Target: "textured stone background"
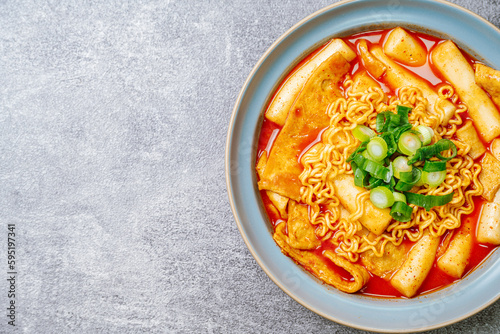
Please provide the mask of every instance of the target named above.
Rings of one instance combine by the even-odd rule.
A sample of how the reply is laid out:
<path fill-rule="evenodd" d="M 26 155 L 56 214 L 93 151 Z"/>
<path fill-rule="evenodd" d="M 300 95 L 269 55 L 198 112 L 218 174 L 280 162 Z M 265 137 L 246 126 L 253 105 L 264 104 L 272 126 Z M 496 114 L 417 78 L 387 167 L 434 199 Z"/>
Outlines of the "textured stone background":
<path fill-rule="evenodd" d="M 252 67 L 273 41 L 299 20 L 332 2 L 323 0 L 277 1 L 246 0 L 228 1 L 163 0 L 159 1 L 38 1 L 0 1 L 0 206 L 1 210 L 0 309 L 6 307 L 6 223 L 16 223 L 18 236 L 17 331 L 24 333 L 131 333 L 146 332 L 199 333 L 362 333 L 324 319 L 301 306 L 281 291 L 260 269 L 246 248 L 235 225 L 227 198 L 224 174 L 224 153 L 227 127 L 235 99 Z M 475 332 L 496 333 L 500 332 L 500 304 L 496 303 L 473 317 L 435 333 Z M 455 2 L 500 25 L 500 1 L 460 0 Z M 3 314 L 0 318 L 0 333 L 11 332 Z"/>

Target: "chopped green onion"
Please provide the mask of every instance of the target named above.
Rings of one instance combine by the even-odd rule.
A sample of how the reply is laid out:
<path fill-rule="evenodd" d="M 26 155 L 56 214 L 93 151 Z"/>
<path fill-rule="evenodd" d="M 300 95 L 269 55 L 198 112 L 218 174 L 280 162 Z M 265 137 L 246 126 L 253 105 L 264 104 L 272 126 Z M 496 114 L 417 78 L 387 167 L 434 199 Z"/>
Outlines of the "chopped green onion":
<path fill-rule="evenodd" d="M 451 155 L 450 157 L 445 157 L 441 155 L 441 152 L 446 151 L 448 150 L 446 149 L 442 150 L 438 153 L 435 155 L 440 159 L 446 161 L 448 161 L 454 158 L 457 154 L 457 150 L 456 145 L 450 140 L 446 139 L 442 139 L 439 141 L 443 141 L 445 140 L 449 142 L 449 148 L 447 148 L 452 150 Z M 445 143 L 447 142 L 443 143 L 443 147 L 448 144 Z"/>
<path fill-rule="evenodd" d="M 413 185 L 419 187 L 420 187 L 424 185 L 423 179 L 422 177 L 417 181 L 418 182 Z M 423 173 L 422 168 L 421 168 L 415 167 L 420 170 L 421 173 Z"/>
<path fill-rule="evenodd" d="M 406 132 L 412 128 L 412 125 L 410 124 L 405 124 L 395 129 L 392 133 L 396 142 L 399 141 L 400 136 L 405 132 Z"/>
<path fill-rule="evenodd" d="M 397 191 L 410 191 L 413 187 L 413 185 L 402 181 L 401 180 L 396 184 L 395 189 Z"/>
<path fill-rule="evenodd" d="M 420 179 L 422 174 L 421 170 L 417 168 L 413 168 L 410 172 L 401 172 L 400 175 L 400 180 L 407 183 L 414 184 Z"/>
<path fill-rule="evenodd" d="M 397 144 L 393 135 L 391 132 L 384 132 L 386 133 L 382 133 L 379 137 L 383 139 L 386 143 L 387 147 L 387 156 L 391 156 L 392 154 L 396 152 L 397 148 Z"/>
<path fill-rule="evenodd" d="M 381 164 L 369 159 L 364 157 L 362 154 L 359 154 L 354 157 L 354 161 L 357 166 L 367 172 L 372 176 L 376 178 L 384 180 L 384 182 L 389 183 L 392 176 L 390 169 L 385 167 Z"/>
<path fill-rule="evenodd" d="M 394 192 L 395 190 L 396 182 L 394 177 L 391 177 L 390 181 L 388 186 L 391 191 Z"/>
<path fill-rule="evenodd" d="M 408 164 L 408 160 L 405 156 L 400 156 L 393 160 L 393 166 L 394 176 L 399 179 L 400 177 L 400 173 L 403 172 L 409 172 L 412 170 L 412 166 Z"/>
<path fill-rule="evenodd" d="M 409 124 L 408 115 L 412 108 L 399 105 L 397 105 L 396 109 L 397 113 L 400 117 L 400 124 Z"/>
<path fill-rule="evenodd" d="M 347 160 L 347 162 L 351 162 L 358 154 L 366 150 L 367 142 L 362 142 L 355 151 L 351 154 Z"/>
<path fill-rule="evenodd" d="M 425 161 L 425 166 L 424 164 L 423 171 L 426 172 L 435 172 L 446 171 L 446 161 Z"/>
<path fill-rule="evenodd" d="M 399 191 L 408 191 L 412 189 L 414 185 L 416 185 L 421 178 L 422 173 L 420 169 L 418 168 L 413 168 L 411 172 L 401 172 L 400 175 L 401 176 L 400 180 L 396 185 L 395 189 Z"/>
<path fill-rule="evenodd" d="M 430 144 L 431 141 L 433 136 L 434 136 L 434 132 L 433 129 L 427 126 L 421 125 L 420 125 L 415 128 L 415 129 L 418 133 L 418 135 L 424 146 Z"/>
<path fill-rule="evenodd" d="M 360 168 L 357 168 L 354 173 L 354 184 L 359 187 L 364 187 L 369 184 L 368 179 L 369 181 L 370 176 L 368 172 L 365 171 Z"/>
<path fill-rule="evenodd" d="M 430 146 L 434 133 L 432 128 L 420 124 L 413 131 L 408 116 L 412 109 L 408 107 L 398 105 L 395 113 L 391 111 L 385 111 L 378 114 L 376 118 L 376 129 L 379 135 L 366 125 L 358 125 L 352 132 L 354 137 L 362 142 L 346 161 L 351 163 L 351 168 L 354 174 L 354 185 L 370 190 L 370 199 L 377 208 L 386 208 L 391 207 L 391 216 L 402 223 L 411 220 L 412 208 L 407 204 L 413 204 L 429 210 L 433 207 L 447 204 L 453 199 L 453 193 L 443 196 L 425 195 L 408 192 L 415 186 L 421 186 L 425 184 L 434 187 L 442 183 L 446 177 L 446 162 L 457 155 L 457 148 L 450 139 L 442 139 Z M 413 164 L 419 161 L 425 161 L 423 167 L 414 167 Z M 442 153 L 451 149 L 450 157 L 443 157 Z M 442 161 L 430 161 L 434 156 Z M 407 156 L 394 155 L 397 151 Z"/>
<path fill-rule="evenodd" d="M 380 137 L 373 137 L 369 142 L 367 146 L 367 150 L 366 150 L 375 161 L 382 161 L 387 155 L 388 150 L 387 145 L 385 140 Z"/>
<path fill-rule="evenodd" d="M 408 115 L 411 110 L 411 108 L 403 106 L 398 105 L 396 108 L 396 114 L 390 111 L 385 111 L 378 114 L 376 120 L 376 129 L 378 133 L 391 132 L 401 126 L 409 124 Z M 410 126 L 408 129 L 412 127 Z"/>
<path fill-rule="evenodd" d="M 368 160 L 361 154 L 357 154 L 353 159 L 353 161 L 356 165 L 359 168 L 363 168 L 363 163 L 364 165 L 365 160 Z"/>
<path fill-rule="evenodd" d="M 413 157 L 410 158 L 409 163 L 412 164 L 418 161 L 422 161 L 427 160 L 435 156 L 442 160 L 447 161 L 455 157 L 457 153 L 457 149 L 455 145 L 451 140 L 447 139 L 440 139 L 439 141 L 432 145 L 422 147 L 417 150 Z M 451 149 L 452 151 L 452 156 L 444 158 L 441 154 L 441 152 L 445 151 Z"/>
<path fill-rule="evenodd" d="M 387 131 L 392 118 L 396 115 L 390 111 L 386 111 L 379 113 L 376 118 L 376 128 L 377 132 L 381 133 Z"/>
<path fill-rule="evenodd" d="M 388 170 L 389 168 L 391 178 L 393 178 L 394 174 L 394 170 L 393 165 L 391 161 L 389 161 L 388 164 Z"/>
<path fill-rule="evenodd" d="M 366 186 L 364 187 L 368 190 L 370 190 L 376 187 L 380 186 L 384 184 L 384 181 L 382 179 L 378 179 L 372 176 L 369 179 L 369 184 Z"/>
<path fill-rule="evenodd" d="M 390 213 L 393 218 L 394 219 L 401 222 L 407 222 L 411 220 L 411 215 L 413 211 L 411 207 L 402 201 L 398 201 L 396 202 L 395 202 L 391 209 Z"/>
<path fill-rule="evenodd" d="M 351 169 L 353 172 L 354 174 L 355 172 L 358 168 L 358 167 L 355 162 L 351 162 Z"/>
<path fill-rule="evenodd" d="M 363 165 L 363 169 L 368 172 L 371 176 L 384 180 L 385 182 L 389 182 L 390 180 L 391 174 L 389 169 L 380 164 L 370 160 L 366 160 L 364 164 Z"/>
<path fill-rule="evenodd" d="M 454 193 L 449 194 L 440 196 L 430 195 L 425 195 L 408 192 L 404 192 L 408 203 L 418 205 L 416 206 L 424 207 L 428 212 L 432 208 L 437 206 L 441 206 L 447 204 L 452 200 Z"/>
<path fill-rule="evenodd" d="M 422 179 L 424 183 L 429 185 L 431 187 L 436 187 L 442 184 L 446 178 L 446 170 L 442 171 L 432 172 L 428 172 L 424 171 L 422 174 Z"/>
<path fill-rule="evenodd" d="M 388 188 L 383 186 L 380 186 L 375 188 L 370 191 L 370 199 L 374 206 L 378 208 L 382 209 L 390 207 L 394 204 L 394 198 L 393 194 Z"/>
<path fill-rule="evenodd" d="M 399 192 L 393 192 L 393 194 L 395 202 L 402 202 L 406 203 L 406 199 L 405 195 Z"/>
<path fill-rule="evenodd" d="M 402 134 L 399 139 L 398 143 L 398 147 L 400 151 L 404 154 L 408 156 L 413 155 L 417 152 L 417 150 L 421 148 L 422 144 L 422 143 L 418 137 L 418 136 L 411 132 L 412 131 L 407 131 Z"/>
<path fill-rule="evenodd" d="M 361 155 L 362 156 L 366 159 L 374 161 L 376 161 L 376 159 L 372 157 L 368 151 L 369 150 L 366 150 L 362 152 Z"/>
<path fill-rule="evenodd" d="M 398 127 L 404 124 L 408 123 L 408 117 L 407 113 L 403 112 L 399 112 L 396 114 L 390 111 L 385 111 L 378 114 L 376 120 L 376 126 L 377 132 L 382 133 L 387 132 L 391 132 Z"/>
<path fill-rule="evenodd" d="M 366 126 L 362 125 L 357 125 L 355 129 L 351 131 L 355 138 L 356 138 L 362 142 L 367 142 L 372 138 L 376 136 L 375 132 L 373 130 Z"/>

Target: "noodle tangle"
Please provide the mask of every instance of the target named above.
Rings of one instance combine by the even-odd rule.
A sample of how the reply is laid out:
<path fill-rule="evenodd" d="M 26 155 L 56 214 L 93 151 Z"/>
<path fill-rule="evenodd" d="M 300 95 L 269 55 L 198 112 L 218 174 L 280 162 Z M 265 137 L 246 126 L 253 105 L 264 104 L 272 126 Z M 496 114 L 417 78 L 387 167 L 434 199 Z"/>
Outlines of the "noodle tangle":
<path fill-rule="evenodd" d="M 432 111 L 428 111 L 428 101 L 418 88 L 410 87 L 403 87 L 398 90 L 396 96 L 387 96 L 382 89 L 372 87 L 363 92 L 352 92 L 353 80 L 348 75 L 342 85 L 345 97 L 339 98 L 328 106 L 327 112 L 331 123 L 322 133 L 320 140 L 301 156 L 303 170 L 299 178 L 302 185 L 300 192 L 300 201 L 310 206 L 309 214 L 311 223 L 316 226 L 315 233 L 322 241 L 329 240 L 335 247 L 336 253 L 352 262 L 357 262 L 361 253 L 371 250 L 378 257 L 382 256 L 388 242 L 398 247 L 405 238 L 413 242 L 419 241 L 427 230 L 433 237 L 439 237 L 461 225 L 461 216 L 469 214 L 474 210 L 473 196 L 482 195 L 483 187 L 477 178 L 482 167 L 467 155 L 471 146 L 452 139 L 458 127 L 463 123 L 461 114 L 467 110 L 467 106 L 461 103 L 457 103 L 458 99 L 451 85 L 443 85 L 438 92 L 439 98 Z M 434 131 L 433 143 L 443 138 L 452 140 L 457 145 L 457 156 L 447 162 L 447 173 L 445 181 L 437 188 L 420 187 L 416 193 L 427 195 L 445 195 L 454 192 L 453 200 L 445 205 L 433 208 L 429 211 L 412 204 L 412 219 L 405 223 L 393 220 L 382 234 L 377 236 L 365 229 L 357 220 L 364 215 L 366 202 L 369 201 L 369 191 L 362 192 L 356 196 L 357 210 L 350 214 L 341 206 L 339 198 L 343 194 L 337 194 L 332 182 L 340 174 L 354 174 L 347 159 L 360 143 L 350 132 L 358 125 L 365 125 L 376 131 L 376 118 L 379 113 L 387 110 L 395 112 L 398 105 L 412 108 L 408 119 L 413 126 L 423 125 L 431 127 Z M 456 106 L 456 111 L 446 125 L 443 124 L 444 110 L 440 107 L 446 99 Z"/>

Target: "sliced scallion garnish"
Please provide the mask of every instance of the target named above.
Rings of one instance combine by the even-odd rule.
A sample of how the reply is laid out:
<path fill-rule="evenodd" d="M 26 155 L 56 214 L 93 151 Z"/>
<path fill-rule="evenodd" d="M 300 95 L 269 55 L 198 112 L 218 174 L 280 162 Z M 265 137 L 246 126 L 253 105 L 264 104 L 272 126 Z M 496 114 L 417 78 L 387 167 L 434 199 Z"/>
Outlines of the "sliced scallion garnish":
<path fill-rule="evenodd" d="M 367 172 L 372 176 L 376 178 L 381 179 L 385 182 L 389 183 L 392 176 L 392 174 L 389 168 L 385 167 L 381 164 L 363 156 L 362 154 L 359 154 L 354 157 L 354 161 L 357 167 L 362 169 Z"/>
<path fill-rule="evenodd" d="M 361 155 L 366 159 L 374 161 L 377 160 L 373 157 L 372 157 L 368 150 L 366 150 L 362 152 Z"/>
<path fill-rule="evenodd" d="M 400 156 L 395 159 L 394 160 L 392 164 L 393 166 L 394 176 L 399 179 L 400 177 L 400 173 L 403 172 L 411 172 L 412 168 L 412 166 L 408 164 L 408 158 L 404 156 Z"/>
<path fill-rule="evenodd" d="M 368 160 L 367 159 L 363 165 L 363 169 L 369 173 L 374 177 L 384 180 L 385 182 L 389 182 L 390 180 L 391 174 L 389 169 L 378 163 L 374 161 Z"/>
<path fill-rule="evenodd" d="M 368 185 L 369 185 L 369 182 L 368 181 L 370 177 L 369 173 L 360 168 L 357 168 L 354 173 L 354 184 L 359 187 L 364 187 Z"/>
<path fill-rule="evenodd" d="M 406 198 L 404 194 L 399 192 L 393 192 L 393 194 L 395 202 L 402 202 L 406 203 Z"/>
<path fill-rule="evenodd" d="M 417 181 L 418 182 L 413 185 L 419 187 L 420 187 L 424 185 L 424 183 L 422 177 L 419 177 L 421 178 Z M 422 175 L 423 171 L 422 168 L 418 167 L 413 167 L 419 169 Z"/>
<path fill-rule="evenodd" d="M 376 128 L 377 132 L 382 133 L 387 131 L 389 127 L 389 126 L 392 122 L 394 124 L 396 121 L 396 116 L 398 119 L 398 123 L 399 121 L 399 116 L 398 116 L 390 111 L 385 111 L 380 113 L 379 113 L 376 118 Z"/>
<path fill-rule="evenodd" d="M 412 108 L 400 105 L 397 105 L 396 109 L 397 113 L 400 117 L 400 124 L 409 124 L 409 120 L 408 117 L 409 113 L 412 109 Z"/>
<path fill-rule="evenodd" d="M 410 172 L 401 172 L 400 175 L 400 180 L 407 183 L 414 184 L 418 182 L 418 181 L 421 177 L 421 170 L 417 168 L 413 168 Z"/>
<path fill-rule="evenodd" d="M 432 145 L 422 147 L 417 150 L 413 156 L 409 159 L 409 163 L 412 164 L 418 161 L 428 160 L 433 157 L 437 157 L 442 160 L 447 161 L 455 157 L 457 153 L 457 149 L 455 145 L 451 140 L 447 139 L 441 139 Z M 452 153 L 450 157 L 444 157 L 440 154 L 445 151 L 452 149 Z"/>
<path fill-rule="evenodd" d="M 400 172 L 400 180 L 396 185 L 395 189 L 399 191 L 408 191 L 421 180 L 422 172 L 419 168 L 414 168 L 409 172 Z"/>
<path fill-rule="evenodd" d="M 412 126 L 411 124 L 405 124 L 395 129 L 392 133 L 394 138 L 396 142 L 399 141 L 400 136 L 404 133 L 410 130 L 411 130 Z"/>
<path fill-rule="evenodd" d="M 384 184 L 384 181 L 382 179 L 374 178 L 376 177 L 371 177 L 370 176 L 368 185 L 364 187 L 368 190 L 370 190 L 376 187 L 380 186 Z"/>
<path fill-rule="evenodd" d="M 421 148 L 422 144 L 422 143 L 416 134 L 415 134 L 410 131 L 408 131 L 403 133 L 400 137 L 398 141 L 398 147 L 400 151 L 404 154 L 408 156 L 414 155 L 417 151 L 417 150 Z"/>
<path fill-rule="evenodd" d="M 370 141 L 370 139 L 376 136 L 375 132 L 371 129 L 369 127 L 362 125 L 357 125 L 352 131 L 353 136 L 362 142 L 366 142 Z"/>
<path fill-rule="evenodd" d="M 405 195 L 409 204 L 413 204 L 425 208 L 428 212 L 432 207 L 440 206 L 444 205 L 448 203 L 452 200 L 454 194 L 453 192 L 449 194 L 440 196 L 432 195 L 427 195 L 419 194 L 408 192 L 404 192 Z"/>
<path fill-rule="evenodd" d="M 373 188 L 370 192 L 370 199 L 374 206 L 378 208 L 382 209 L 390 207 L 394 204 L 394 198 L 393 194 L 388 188 L 383 186 L 378 186 L 380 187 Z"/>
<path fill-rule="evenodd" d="M 370 190 L 370 199 L 375 206 L 379 208 L 392 207 L 391 214 L 397 221 L 407 221 L 411 219 L 412 209 L 406 203 L 423 207 L 427 210 L 435 206 L 446 205 L 452 198 L 453 194 L 442 196 L 436 196 L 416 194 L 407 191 L 416 186 L 420 187 L 425 184 L 434 187 L 442 183 L 446 177 L 446 161 L 456 156 L 457 148 L 450 139 L 442 139 L 430 146 L 434 133 L 432 128 L 420 124 L 413 130 L 409 120 L 410 107 L 396 106 L 396 113 L 389 111 L 385 111 L 378 114 L 376 120 L 376 132 L 364 125 L 359 125 L 351 132 L 361 143 L 347 160 L 351 165 L 355 180 L 355 185 Z M 412 166 L 418 161 L 426 162 L 422 167 Z M 397 151 L 405 155 L 398 155 Z M 441 160 L 436 162 L 435 157 Z M 444 153 L 450 149 L 450 153 Z M 441 154 L 449 156 L 445 157 Z"/>
<path fill-rule="evenodd" d="M 422 174 L 422 181 L 426 184 L 427 184 L 431 187 L 437 187 L 443 183 L 446 178 L 446 170 L 443 171 L 429 172 L 424 171 Z"/>
<path fill-rule="evenodd" d="M 393 218 L 398 221 L 403 222 L 407 222 L 411 220 L 412 208 L 404 202 L 402 201 L 399 201 L 395 202 L 391 209 L 390 213 Z"/>
<path fill-rule="evenodd" d="M 388 148 L 386 141 L 380 137 L 375 137 L 371 139 L 367 145 L 367 149 L 366 150 L 369 154 L 370 156 L 374 158 L 375 161 L 381 161 L 387 156 Z"/>
<path fill-rule="evenodd" d="M 415 129 L 418 133 L 418 135 L 424 146 L 430 144 L 433 136 L 434 136 L 434 132 L 433 129 L 427 126 L 423 125 L 420 125 L 415 128 Z"/>
<path fill-rule="evenodd" d="M 367 142 L 362 142 L 355 151 L 351 154 L 347 160 L 347 162 L 351 162 L 358 154 L 366 150 Z"/>
<path fill-rule="evenodd" d="M 433 172 L 446 171 L 446 161 L 425 161 L 425 163 L 423 169 L 424 172 Z"/>

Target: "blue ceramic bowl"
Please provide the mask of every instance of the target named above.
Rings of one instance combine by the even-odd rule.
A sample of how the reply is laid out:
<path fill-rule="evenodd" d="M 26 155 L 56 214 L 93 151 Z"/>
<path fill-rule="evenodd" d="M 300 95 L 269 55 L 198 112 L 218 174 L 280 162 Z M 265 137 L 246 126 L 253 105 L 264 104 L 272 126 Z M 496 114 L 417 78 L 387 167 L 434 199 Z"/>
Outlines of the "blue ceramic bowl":
<path fill-rule="evenodd" d="M 417 298 L 392 300 L 345 294 L 320 282 L 282 253 L 272 238 L 272 230 L 264 209 L 256 186 L 255 161 L 257 142 L 265 108 L 277 86 L 287 73 L 307 54 L 331 38 L 347 36 L 362 31 L 400 26 L 452 40 L 477 59 L 495 68 L 500 68 L 500 30 L 479 16 L 458 6 L 442 1 L 420 0 L 401 0 L 394 2 L 383 0 L 360 0 L 341 2 L 323 9 L 302 20 L 276 41 L 262 57 L 251 72 L 242 89 L 234 108 L 228 132 L 226 152 L 226 179 L 230 202 L 238 227 L 245 242 L 257 262 L 272 280 L 285 292 L 302 305 L 324 317 L 344 325 L 366 330 L 385 332 L 409 332 L 429 330 L 457 322 L 470 316 L 496 301 L 500 295 L 500 251 L 496 251 L 474 271 L 462 280 L 446 288 Z"/>

